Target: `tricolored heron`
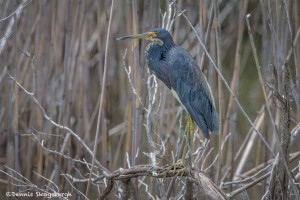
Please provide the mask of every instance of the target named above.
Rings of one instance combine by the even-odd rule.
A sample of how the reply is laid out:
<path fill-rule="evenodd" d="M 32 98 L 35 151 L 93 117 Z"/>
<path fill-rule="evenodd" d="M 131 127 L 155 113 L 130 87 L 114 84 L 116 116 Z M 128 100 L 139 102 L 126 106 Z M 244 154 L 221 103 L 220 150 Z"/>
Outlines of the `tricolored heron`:
<path fill-rule="evenodd" d="M 194 135 L 194 120 L 205 137 L 209 140 L 209 132 L 218 132 L 219 124 L 218 115 L 216 111 L 213 96 L 209 85 L 204 75 L 199 67 L 187 50 L 175 44 L 170 34 L 167 30 L 160 28 L 155 28 L 148 32 L 139 34 L 120 37 L 116 40 L 133 39 L 144 39 L 153 41 L 147 47 L 145 52 L 148 66 L 151 72 L 152 72 L 166 85 L 188 113 L 188 126 L 189 128 L 181 160 L 177 163 L 185 164 L 185 159 L 187 152 L 188 146 L 191 147 L 191 142 Z"/>

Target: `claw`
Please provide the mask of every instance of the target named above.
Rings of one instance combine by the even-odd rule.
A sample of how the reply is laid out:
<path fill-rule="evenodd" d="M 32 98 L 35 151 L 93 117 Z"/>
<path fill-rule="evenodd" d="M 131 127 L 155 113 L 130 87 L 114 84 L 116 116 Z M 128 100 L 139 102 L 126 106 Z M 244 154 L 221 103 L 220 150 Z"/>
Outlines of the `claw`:
<path fill-rule="evenodd" d="M 179 176 L 180 173 L 180 177 L 181 179 L 185 171 L 189 170 L 193 167 L 191 166 L 185 166 L 186 164 L 184 163 L 186 162 L 181 159 L 180 160 L 170 166 L 167 167 L 165 172 L 164 173 L 164 180 L 166 177 L 167 173 L 171 171 L 172 169 L 175 172 L 177 172 L 175 176 Z"/>
<path fill-rule="evenodd" d="M 175 176 L 177 176 L 181 173 L 180 177 L 181 179 L 185 171 L 190 171 L 192 168 L 192 158 L 191 154 L 192 148 L 191 149 L 192 144 L 192 140 L 194 136 L 194 122 L 190 115 L 188 114 L 187 113 L 188 123 L 188 133 L 186 134 L 185 143 L 182 153 L 181 159 L 175 163 L 168 167 L 166 167 L 166 171 L 164 173 L 164 179 L 166 178 L 167 174 L 168 173 L 173 169 L 176 174 Z M 188 153 L 189 157 L 187 159 L 186 156 Z"/>

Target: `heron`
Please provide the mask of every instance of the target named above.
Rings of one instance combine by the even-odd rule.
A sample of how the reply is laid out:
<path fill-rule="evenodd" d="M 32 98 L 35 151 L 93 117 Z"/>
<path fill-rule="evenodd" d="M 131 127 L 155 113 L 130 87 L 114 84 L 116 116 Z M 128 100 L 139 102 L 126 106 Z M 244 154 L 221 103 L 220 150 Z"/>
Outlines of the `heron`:
<path fill-rule="evenodd" d="M 219 121 L 211 89 L 204 75 L 196 62 L 186 49 L 180 46 L 175 44 L 172 37 L 168 31 L 162 28 L 155 28 L 147 32 L 117 38 L 117 40 L 134 39 L 144 39 L 152 41 L 147 46 L 145 52 L 146 60 L 148 67 L 152 73 L 168 87 L 187 113 L 187 117 L 188 129 L 181 159 L 174 164 L 174 168 L 186 166 L 186 154 L 191 148 L 195 130 L 194 123 L 195 122 L 205 137 L 209 140 L 209 134 L 213 132 L 217 133 L 219 128 Z M 192 165 L 190 160 L 189 166 Z"/>

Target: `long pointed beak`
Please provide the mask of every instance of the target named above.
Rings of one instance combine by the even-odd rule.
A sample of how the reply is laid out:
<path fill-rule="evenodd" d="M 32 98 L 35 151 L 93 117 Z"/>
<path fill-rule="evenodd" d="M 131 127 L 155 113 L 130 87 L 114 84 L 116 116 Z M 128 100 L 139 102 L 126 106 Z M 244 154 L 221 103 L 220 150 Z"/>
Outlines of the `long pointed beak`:
<path fill-rule="evenodd" d="M 116 39 L 118 40 L 133 39 L 145 39 L 149 40 L 153 37 L 157 35 L 157 33 L 155 32 L 146 32 L 144 33 L 131 35 L 125 36 L 123 36 Z"/>

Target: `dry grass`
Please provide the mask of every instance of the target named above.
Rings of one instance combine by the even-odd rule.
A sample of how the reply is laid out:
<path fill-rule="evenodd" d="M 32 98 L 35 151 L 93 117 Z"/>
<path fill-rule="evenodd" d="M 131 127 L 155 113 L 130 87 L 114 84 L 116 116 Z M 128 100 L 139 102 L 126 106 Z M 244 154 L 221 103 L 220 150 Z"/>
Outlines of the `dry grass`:
<path fill-rule="evenodd" d="M 203 198 L 201 190 L 212 191 L 222 199 L 224 194 L 233 199 L 250 199 L 275 198 L 276 192 L 283 192 L 282 199 L 298 199 L 300 176 L 299 170 L 300 72 L 300 27 L 299 2 L 291 0 L 275 1 L 236 1 L 232 0 L 224 1 L 188 1 L 178 0 L 175 4 L 168 1 L 140 1 L 134 0 L 100 1 L 56 1 L 25 1 L 0 1 L 0 72 L 0 199 L 6 198 L 5 192 L 40 191 L 51 193 L 56 192 L 72 192 L 72 199 L 121 198 L 149 199 L 190 198 L 193 193 L 199 198 Z M 220 135 L 212 134 L 209 142 L 205 141 L 201 133 L 196 134 L 193 145 L 193 166 L 204 173 L 183 174 L 191 178 L 177 177 L 171 171 L 164 180 L 163 166 L 173 163 L 179 155 L 186 129 L 184 112 L 168 89 L 148 71 L 144 54 L 147 41 L 115 41 L 119 36 L 146 31 L 155 27 L 165 27 L 170 31 L 176 43 L 189 51 L 203 70 L 212 88 L 221 121 Z M 192 190 L 193 184 L 198 186 Z M 207 199 L 214 198 L 208 195 Z"/>

